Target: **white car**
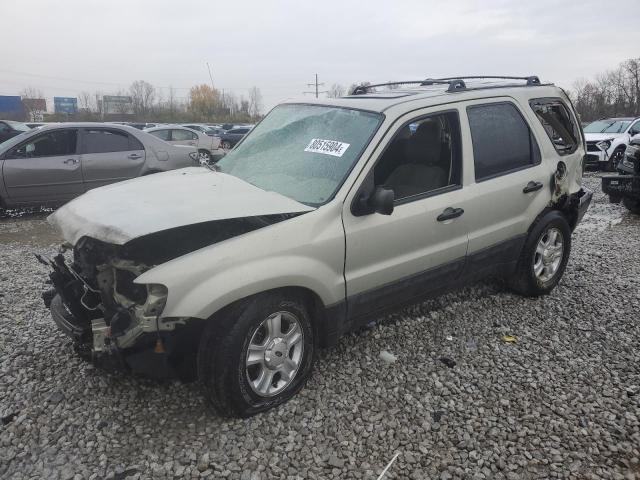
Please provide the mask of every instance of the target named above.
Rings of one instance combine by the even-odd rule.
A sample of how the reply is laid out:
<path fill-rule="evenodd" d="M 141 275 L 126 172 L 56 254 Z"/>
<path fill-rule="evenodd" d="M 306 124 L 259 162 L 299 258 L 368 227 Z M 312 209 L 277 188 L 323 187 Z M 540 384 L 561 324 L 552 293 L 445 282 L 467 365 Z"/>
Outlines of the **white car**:
<path fill-rule="evenodd" d="M 584 131 L 587 145 L 587 154 L 585 166 L 593 166 L 610 171 L 614 171 L 619 163 L 623 158 L 626 147 L 629 145 L 631 138 L 640 133 L 640 117 L 624 117 L 620 118 L 612 118 L 600 120 L 593 122 L 584 127 Z"/>
<path fill-rule="evenodd" d="M 97 190 L 50 215 L 74 254 L 43 261 L 51 266 L 53 287 L 43 295 L 56 323 L 98 364 L 121 363 L 135 371 L 155 375 L 165 371 L 196 372 L 211 405 L 224 415 L 248 416 L 281 404 L 301 389 L 312 370 L 318 347 L 336 344 L 340 336 L 365 324 L 386 311 L 491 275 L 503 276 L 515 291 L 532 296 L 548 294 L 560 281 L 571 250 L 571 234 L 590 204 L 592 193 L 581 188 L 584 141 L 574 109 L 562 90 L 535 77 L 483 81 L 461 78 L 414 81 L 415 87 L 376 91 L 377 85 L 359 87 L 348 97 L 277 105 L 216 167 L 184 169 Z"/>
<path fill-rule="evenodd" d="M 221 141 L 219 137 L 214 136 L 210 136 L 202 132 L 181 126 L 175 125 L 165 125 L 143 130 L 171 144 L 178 145 L 186 145 L 195 146 L 198 150 L 200 161 L 209 163 L 221 155 L 220 146 Z"/>

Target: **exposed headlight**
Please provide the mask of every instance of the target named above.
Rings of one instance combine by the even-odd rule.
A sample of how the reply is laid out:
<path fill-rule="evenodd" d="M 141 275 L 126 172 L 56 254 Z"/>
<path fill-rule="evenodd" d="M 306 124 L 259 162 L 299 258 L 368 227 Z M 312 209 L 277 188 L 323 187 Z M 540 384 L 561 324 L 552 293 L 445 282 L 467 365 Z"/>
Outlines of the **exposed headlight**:
<path fill-rule="evenodd" d="M 606 139 L 608 140 L 603 140 L 597 143 L 596 146 L 601 150 L 605 151 L 609 149 L 613 140 L 614 139 Z"/>
<path fill-rule="evenodd" d="M 162 313 L 168 296 L 168 289 L 164 285 L 158 284 L 147 284 L 147 299 L 144 305 L 144 316 L 156 316 Z"/>

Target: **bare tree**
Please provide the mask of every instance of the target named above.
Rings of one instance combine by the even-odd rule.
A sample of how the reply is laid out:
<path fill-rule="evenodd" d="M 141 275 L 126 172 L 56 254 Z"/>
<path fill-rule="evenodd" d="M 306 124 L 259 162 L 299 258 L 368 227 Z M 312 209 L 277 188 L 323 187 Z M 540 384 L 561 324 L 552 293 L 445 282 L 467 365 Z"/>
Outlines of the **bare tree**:
<path fill-rule="evenodd" d="M 42 121 L 43 114 L 46 112 L 46 102 L 42 91 L 32 86 L 28 86 L 23 89 L 20 95 L 21 96 L 26 118 L 30 121 Z"/>
<path fill-rule="evenodd" d="M 156 95 L 155 88 L 149 83 L 143 80 L 137 80 L 132 83 L 129 89 L 132 101 L 133 112 L 139 120 L 146 120 L 148 115 L 150 112 Z"/>
<path fill-rule="evenodd" d="M 78 101 L 80 110 L 83 110 L 87 112 L 91 112 L 93 110 L 92 105 L 93 105 L 92 96 L 89 91 L 81 91 L 78 96 Z"/>
<path fill-rule="evenodd" d="M 345 89 L 342 85 L 335 83 L 334 82 L 327 92 L 327 97 L 332 98 L 336 98 L 341 97 L 345 94 Z"/>
<path fill-rule="evenodd" d="M 248 113 L 250 117 L 256 119 L 260 116 L 262 108 L 262 96 L 261 92 L 259 88 L 254 86 L 249 91 L 249 100 Z"/>

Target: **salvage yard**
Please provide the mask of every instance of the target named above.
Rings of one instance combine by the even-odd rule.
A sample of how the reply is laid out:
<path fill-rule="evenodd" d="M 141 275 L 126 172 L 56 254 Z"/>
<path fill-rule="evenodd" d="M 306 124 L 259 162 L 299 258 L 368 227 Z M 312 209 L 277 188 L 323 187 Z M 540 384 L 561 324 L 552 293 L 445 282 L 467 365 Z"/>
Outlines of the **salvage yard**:
<path fill-rule="evenodd" d="M 384 479 L 429 479 L 640 478 L 640 255 L 640 217 L 633 217 L 621 206 L 609 205 L 600 190 L 599 174 L 589 173 L 583 182 L 595 192 L 592 206 L 573 236 L 573 249 L 565 275 L 551 295 L 535 300 L 513 295 L 498 282 L 479 285 L 392 314 L 370 328 L 343 338 L 335 348 L 322 352 L 308 386 L 285 405 L 246 420 L 223 420 L 208 410 L 196 385 L 108 374 L 81 360 L 71 349 L 69 340 L 57 331 L 40 297 L 47 270 L 34 259 L 33 252 L 53 253 L 60 239 L 45 220 L 47 212 L 8 212 L 0 220 L 0 478 L 208 478 L 251 479 L 375 479 L 396 453 L 400 454 Z"/>

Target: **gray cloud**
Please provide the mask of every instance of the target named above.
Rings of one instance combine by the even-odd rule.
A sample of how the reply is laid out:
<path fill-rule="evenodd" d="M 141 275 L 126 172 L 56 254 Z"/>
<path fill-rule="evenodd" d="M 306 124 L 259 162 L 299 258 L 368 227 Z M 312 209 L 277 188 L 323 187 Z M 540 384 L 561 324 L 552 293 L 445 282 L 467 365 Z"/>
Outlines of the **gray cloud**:
<path fill-rule="evenodd" d="M 615 5 L 616 16 L 599 1 L 569 2 L 539 1 L 532 4 L 516 1 L 386 1 L 352 2 L 327 0 L 323 2 L 267 1 L 218 2 L 204 1 L 123 1 L 69 0 L 65 2 L 31 0 L 27 10 L 23 1 L 3 0 L 0 10 L 3 25 L 0 36 L 0 94 L 17 94 L 26 84 L 42 89 L 47 96 L 74 96 L 83 90 L 109 92 L 127 88 L 133 80 L 144 79 L 160 87 L 176 86 L 178 96 L 186 96 L 190 86 L 209 81 L 205 61 L 211 64 L 216 86 L 240 95 L 256 84 L 262 90 L 266 108 L 286 98 L 299 97 L 316 72 L 327 86 L 334 83 L 348 84 L 362 80 L 379 81 L 459 74 L 535 74 L 568 88 L 577 78 L 588 77 L 617 65 L 623 59 L 639 56 L 640 29 L 634 15 L 638 1 L 620 0 Z"/>

